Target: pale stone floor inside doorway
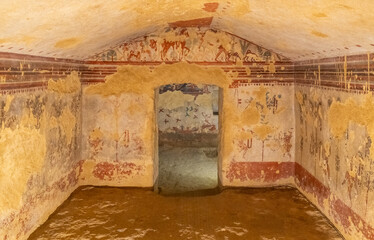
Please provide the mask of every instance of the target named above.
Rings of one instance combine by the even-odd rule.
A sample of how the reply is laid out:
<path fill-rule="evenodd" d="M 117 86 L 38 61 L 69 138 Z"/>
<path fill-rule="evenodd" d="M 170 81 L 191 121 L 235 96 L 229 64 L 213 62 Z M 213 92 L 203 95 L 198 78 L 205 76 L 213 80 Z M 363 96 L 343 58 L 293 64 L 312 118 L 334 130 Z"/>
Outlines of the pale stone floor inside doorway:
<path fill-rule="evenodd" d="M 159 174 L 158 187 L 161 194 L 174 194 L 213 189 L 217 188 L 218 184 L 218 165 L 217 167 L 218 159 L 217 148 L 209 147 L 200 148 L 194 147 L 178 147 L 164 146 L 159 148 Z"/>

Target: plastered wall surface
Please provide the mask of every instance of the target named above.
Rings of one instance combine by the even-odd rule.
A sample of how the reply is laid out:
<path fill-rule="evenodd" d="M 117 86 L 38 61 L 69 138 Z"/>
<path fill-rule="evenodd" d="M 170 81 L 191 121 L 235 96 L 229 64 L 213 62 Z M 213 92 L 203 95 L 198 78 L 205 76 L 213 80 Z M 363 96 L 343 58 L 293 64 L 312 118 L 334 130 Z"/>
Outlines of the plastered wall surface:
<path fill-rule="evenodd" d="M 159 147 L 164 145 L 186 147 L 188 146 L 193 147 L 218 147 L 219 121 L 219 87 L 212 85 L 198 85 L 188 83 L 184 84 L 172 84 L 159 87 L 156 103 L 158 142 Z"/>
<path fill-rule="evenodd" d="M 9 85 L 5 83 L 0 83 L 2 90 L 0 97 L 0 180 L 1 184 L 0 193 L 0 239 L 25 239 L 38 225 L 45 221 L 52 212 L 68 197 L 78 184 L 78 177 L 81 171 L 80 160 L 81 104 L 80 83 L 77 71 L 63 76 L 49 80 L 41 77 L 39 79 L 45 83 L 43 89 L 22 88 L 22 80 L 19 76 L 18 81 L 11 81 Z"/>
<path fill-rule="evenodd" d="M 288 101 L 292 101 L 292 95 L 286 94 L 288 88 L 280 87 L 250 86 L 232 89 L 228 87 L 233 80 L 219 68 L 215 67 L 206 68 L 184 63 L 179 63 L 170 65 L 162 65 L 151 70 L 147 67 L 131 66 L 121 66 L 116 74 L 108 76 L 106 82 L 89 86 L 84 89 L 84 107 L 88 112 L 83 115 L 91 116 L 92 120 L 83 119 L 83 145 L 86 145 L 85 150 L 89 150 L 88 156 L 93 156 L 94 145 L 90 144 L 89 135 L 95 133 L 96 129 L 106 131 L 106 126 L 116 126 L 115 118 L 116 114 L 115 109 L 111 115 L 105 111 L 110 108 L 114 101 L 123 102 L 122 98 L 129 94 L 133 96 L 126 101 L 131 104 L 125 107 L 136 110 L 137 114 L 130 114 L 126 111 L 120 111 L 119 119 L 130 119 L 131 123 L 128 127 L 140 135 L 145 147 L 145 158 L 138 157 L 136 165 L 153 167 L 153 146 L 155 125 L 154 96 L 154 90 L 157 86 L 172 82 L 182 83 L 187 81 L 197 83 L 216 84 L 224 89 L 222 117 L 221 152 L 223 163 L 224 178 L 222 180 L 225 185 L 245 185 L 250 183 L 265 184 L 275 184 L 282 180 L 290 181 L 293 173 L 292 157 L 292 138 L 293 132 L 292 111 L 292 107 L 288 106 Z M 96 166 L 103 161 L 130 161 L 124 157 L 114 158 L 113 151 L 102 149 L 98 155 L 107 156 L 95 161 Z M 108 106 L 100 108 L 99 113 L 93 114 L 91 106 L 100 102 L 108 102 Z M 123 130 L 118 133 L 104 132 L 103 136 L 122 136 Z M 279 118 L 284 119 L 284 125 L 274 124 Z M 147 181 L 143 186 L 152 186 L 152 181 Z M 105 169 L 106 174 L 112 174 L 112 169 Z M 143 179 L 152 177 L 143 173 Z M 238 104 L 238 98 L 242 99 L 243 104 Z M 147 100 L 143 102 L 135 100 L 139 98 Z M 103 146 L 110 145 L 104 140 Z M 132 142 L 136 134 L 129 138 Z M 134 172 L 129 178 L 133 178 Z M 121 184 L 126 184 L 123 180 Z M 110 130 L 116 129 L 111 127 Z"/>
<path fill-rule="evenodd" d="M 206 28 L 170 27 L 120 43 L 89 57 L 87 62 L 29 57 L 14 55 L 0 55 L 0 92 L 0 115 L 1 127 L 0 144 L 1 183 L 6 197 L 0 197 L 0 236 L 6 239 L 24 239 L 79 185 L 91 184 L 96 185 L 152 187 L 157 173 L 155 138 L 156 123 L 155 90 L 164 85 L 189 83 L 215 85 L 222 89 L 220 119 L 220 180 L 224 186 L 264 186 L 295 183 L 297 187 L 327 215 L 347 239 L 374 239 L 372 202 L 373 194 L 372 165 L 373 109 L 374 101 L 372 96 L 373 54 L 368 54 L 290 63 L 287 58 L 228 33 Z"/>
<path fill-rule="evenodd" d="M 159 132 L 162 133 L 201 134 L 201 133 L 218 134 L 218 115 L 213 115 L 213 105 L 218 106 L 218 94 L 219 88 L 215 86 L 205 85 L 186 84 L 180 85 L 173 84 L 160 87 L 157 105 L 157 123 Z"/>
<path fill-rule="evenodd" d="M 157 150 L 154 146 L 155 128 L 154 90 L 162 85 L 176 83 L 213 84 L 223 89 L 221 144 L 221 178 L 224 185 L 243 186 L 247 184 L 270 185 L 289 182 L 292 174 L 292 124 L 288 121 L 285 126 L 276 127 L 274 122 L 277 115 L 284 118 L 292 112 L 292 106 L 287 105 L 288 98 L 286 93 L 292 85 L 290 70 L 292 66 L 288 61 L 270 51 L 226 33 L 197 29 L 177 29 L 167 38 L 172 47 L 163 46 L 166 50 L 165 60 L 159 57 L 160 51 L 153 52 L 154 59 L 143 60 L 131 59 L 125 62 L 96 60 L 84 63 L 79 61 L 12 54 L 0 54 L 1 74 L 1 116 L 1 145 L 0 149 L 2 193 L 0 221 L 2 239 L 24 239 L 55 210 L 77 186 L 87 184 L 121 186 L 152 186 L 157 173 L 154 158 Z M 190 34 L 199 35 L 190 46 L 194 51 L 183 52 L 181 47 Z M 251 132 L 247 139 L 230 133 L 244 127 L 243 132 Z M 165 33 L 159 37 L 151 37 L 159 43 L 165 42 Z M 185 62 L 186 57 L 196 60 L 200 65 Z M 127 44 L 134 46 L 141 45 L 138 39 Z M 286 140 L 280 146 L 273 145 L 281 138 Z M 255 119 L 247 120 L 247 115 L 254 113 Z M 245 165 L 244 171 L 236 169 L 239 164 Z M 204 59 L 207 50 L 213 53 Z M 144 45 L 149 43 L 142 37 Z M 261 151 L 254 150 L 261 145 Z M 215 37 L 204 38 L 210 34 Z M 169 65 L 170 61 L 179 62 Z M 184 56 L 179 59 L 172 56 Z"/>
<path fill-rule="evenodd" d="M 103 97 L 97 94 L 84 94 L 82 114 L 87 117 L 83 118 L 82 150 L 83 152 L 82 157 L 85 161 L 83 167 L 83 172 L 81 176 L 82 184 L 101 185 L 136 186 L 153 186 L 153 152 L 152 133 L 154 128 L 151 124 L 153 121 L 153 102 L 146 96 L 129 92 L 114 94 L 108 92 L 108 96 Z M 83 92 L 88 92 L 86 87 Z"/>
<path fill-rule="evenodd" d="M 93 64 L 89 68 L 94 74 L 82 74 L 82 81 L 89 84 L 83 88 L 83 115 L 88 117 L 83 119 L 83 158 L 88 167 L 87 175 L 83 173 L 84 179 L 91 179 L 99 184 L 116 184 L 120 181 L 122 185 L 136 183 L 142 186 L 152 186 L 152 175 L 148 174 L 153 171 L 155 116 L 154 103 L 155 89 L 163 85 L 176 83 L 213 84 L 223 89 L 223 100 L 221 117 L 222 127 L 220 155 L 222 159 L 220 176 L 223 184 L 229 186 L 245 186 L 249 184 L 260 186 L 292 182 L 293 168 L 293 145 L 294 140 L 293 113 L 293 98 L 288 89 L 293 89 L 292 84 L 287 82 L 289 70 L 286 61 L 280 61 L 282 57 L 267 50 L 226 33 L 194 28 L 179 28 L 174 30 L 168 29 L 159 36 L 142 37 L 134 41 L 119 44 L 119 46 L 102 53 L 89 62 Z M 142 141 L 144 153 L 128 160 L 125 149 L 140 148 L 133 142 L 139 137 Z M 134 163 L 134 169 L 121 170 L 119 166 L 127 163 Z M 153 43 L 155 47 L 166 42 L 172 47 L 154 48 L 145 48 Z M 129 135 L 130 146 L 123 146 L 122 137 Z M 103 177 L 93 175 L 98 166 L 108 166 L 100 169 Z M 89 136 L 97 134 L 99 129 L 101 138 L 94 141 Z M 119 147 L 118 158 L 114 156 L 116 141 Z M 188 51 L 181 46 L 191 40 Z M 190 59 L 201 65 L 186 63 L 184 59 Z M 123 57 L 129 52 L 139 57 Z M 224 43 L 228 51 L 221 49 Z M 171 61 L 180 63 L 164 64 Z M 104 107 L 94 107 L 105 103 Z M 117 142 L 113 136 L 120 137 Z M 249 53 L 253 57 L 245 57 Z M 104 178 L 103 182 L 97 180 Z M 132 109 L 135 114 L 130 114 Z M 200 36 L 194 38 L 188 36 Z M 112 64 L 116 64 L 113 69 Z"/>
<path fill-rule="evenodd" d="M 374 239 L 373 220 L 373 176 L 372 164 L 374 153 L 373 99 L 372 95 L 373 63 L 374 1 L 328 0 L 273 1 L 223 0 L 162 0 L 158 1 L 134 0 L 104 1 L 100 0 L 64 1 L 3 0 L 0 15 L 0 239 L 23 239 L 57 207 L 76 186 L 84 184 L 121 186 L 152 186 L 157 174 L 155 139 L 156 114 L 154 90 L 162 85 L 176 83 L 212 84 L 222 88 L 220 123 L 220 178 L 224 186 L 260 186 L 295 183 L 298 188 L 324 212 L 348 239 Z"/>
<path fill-rule="evenodd" d="M 370 54 L 359 56 L 328 59 L 312 62 L 302 62 L 297 65 L 296 72 L 300 72 L 300 78 L 296 78 L 295 97 L 296 129 L 296 150 L 295 154 L 296 166 L 295 180 L 297 185 L 332 221 L 344 235 L 348 239 L 374 239 L 373 182 L 374 173 L 373 168 L 373 135 L 372 125 L 374 119 L 372 115 L 374 104 L 370 79 L 373 74 L 371 70 L 373 62 Z"/>

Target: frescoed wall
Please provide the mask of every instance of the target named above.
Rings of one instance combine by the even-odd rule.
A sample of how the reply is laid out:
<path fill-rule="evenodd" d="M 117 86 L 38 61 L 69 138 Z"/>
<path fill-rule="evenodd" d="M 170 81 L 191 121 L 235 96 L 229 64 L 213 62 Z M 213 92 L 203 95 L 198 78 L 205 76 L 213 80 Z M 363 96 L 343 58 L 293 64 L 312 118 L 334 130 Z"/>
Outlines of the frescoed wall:
<path fill-rule="evenodd" d="M 3 61 L 2 64 L 15 71 L 10 74 L 2 74 L 0 85 L 0 190 L 0 239 L 25 239 L 37 226 L 45 221 L 48 217 L 70 194 L 77 186 L 81 169 L 80 154 L 81 100 L 79 75 L 77 71 L 67 71 L 65 75 L 60 73 L 67 68 L 78 70 L 78 66 L 61 63 L 55 64 L 47 61 L 42 65 L 33 61 Z M 50 72 L 51 68 L 55 68 L 55 72 Z M 23 74 L 16 74 L 18 69 Z"/>
<path fill-rule="evenodd" d="M 193 146 L 200 147 L 207 146 L 218 147 L 218 135 L 219 131 L 218 118 L 218 109 L 219 87 L 211 85 L 198 85 L 186 83 L 184 84 L 171 84 L 160 87 L 156 102 L 157 121 L 159 145 L 185 146 Z"/>
<path fill-rule="evenodd" d="M 374 207 L 373 203 L 374 197 L 374 160 L 373 129 L 374 115 L 374 103 L 372 91 L 373 87 L 370 80 L 373 76 L 373 54 L 327 59 L 319 61 L 297 63 L 295 69 L 298 74 L 296 80 L 295 94 L 296 130 L 296 150 L 295 154 L 296 166 L 295 180 L 298 187 L 326 214 L 345 236 L 348 239 L 374 239 Z"/>
<path fill-rule="evenodd" d="M 153 162 L 154 154 L 154 135 L 156 112 L 154 107 L 155 89 L 166 84 L 211 84 L 223 89 L 222 110 L 219 116 L 222 122 L 221 149 L 220 156 L 222 160 L 220 176 L 223 184 L 229 186 L 260 186 L 284 183 L 291 183 L 294 170 L 293 155 L 294 136 L 293 105 L 293 84 L 292 65 L 278 55 L 227 33 L 211 30 L 193 28 L 166 29 L 163 33 L 143 37 L 121 44 L 117 47 L 97 55 L 91 59 L 87 72 L 82 74 L 83 88 L 83 121 L 82 144 L 84 165 L 82 179 L 85 184 L 153 186 L 153 170 L 157 164 Z M 158 109 L 160 131 L 181 131 L 177 126 L 168 125 L 163 128 L 167 115 L 172 116 L 163 109 Z M 215 131 L 217 120 L 208 119 L 210 128 L 197 127 L 198 131 Z M 167 91 L 162 94 L 177 94 L 177 91 Z M 199 101 L 202 96 L 197 96 L 195 101 Z M 139 57 L 127 56 L 132 53 Z M 166 42 L 171 46 L 165 47 Z"/>
<path fill-rule="evenodd" d="M 293 87 L 292 64 L 278 55 L 227 33 L 209 29 L 166 29 L 164 33 L 143 38 L 143 43 L 138 39 L 128 43 L 134 50 L 137 43 L 140 53 L 153 58 L 118 60 L 108 61 L 95 60 L 86 62 L 12 54 L 1 54 L 0 109 L 1 133 L 0 138 L 1 190 L 0 237 L 7 239 L 25 239 L 78 186 L 86 184 L 120 186 L 152 186 L 157 175 L 155 157 L 155 131 L 156 127 L 155 90 L 164 85 L 191 83 L 198 86 L 213 85 L 222 89 L 222 107 L 218 115 L 222 124 L 220 139 L 221 179 L 224 185 L 240 186 L 251 185 L 273 185 L 292 181 L 292 160 L 293 132 L 292 121 L 287 121 L 280 127 L 276 127 L 277 117 L 284 118 L 293 112 L 293 104 L 287 103 L 288 89 Z M 202 112 L 198 131 L 217 133 L 217 119 Z M 162 52 L 154 51 L 143 53 L 140 44 L 150 44 L 147 39 L 157 40 L 157 46 L 169 49 Z M 200 95 L 195 98 L 199 104 L 209 101 Z M 242 163 L 244 171 L 235 170 Z M 190 59 L 197 62 L 189 64 Z M 164 43 L 172 44 L 168 48 Z M 117 49 L 123 49 L 122 43 Z"/>
<path fill-rule="evenodd" d="M 373 145 L 374 99 L 372 94 L 373 54 L 332 58 L 291 63 L 280 55 L 225 32 L 199 28 L 167 28 L 162 31 L 127 42 L 95 55 L 85 62 L 13 55 L 3 55 L 0 61 L 0 165 L 1 192 L 0 197 L 0 237 L 7 239 L 24 239 L 79 185 L 94 185 L 152 187 L 157 176 L 157 144 L 155 134 L 157 123 L 161 133 L 176 133 L 193 132 L 219 134 L 219 173 L 222 186 L 266 186 L 294 184 L 326 214 L 347 239 L 373 239 Z M 221 88 L 219 115 L 209 115 L 202 106 L 209 106 L 213 97 L 209 94 Z M 171 102 L 168 97 L 162 100 L 172 106 L 166 109 L 156 108 L 156 89 L 161 96 L 181 95 L 180 102 Z M 184 128 L 183 122 L 194 124 L 196 128 Z M 183 116 L 179 116 L 175 109 L 183 109 Z M 197 113 L 197 120 L 186 120 Z M 181 93 L 180 86 L 187 94 Z"/>
<path fill-rule="evenodd" d="M 228 184 L 247 185 L 271 185 L 275 183 L 291 183 L 294 170 L 294 126 L 293 117 L 292 95 L 292 87 L 273 86 L 269 87 L 262 84 L 258 86 L 250 86 L 240 87 L 230 92 L 235 100 L 236 106 L 230 106 L 230 114 L 238 114 L 238 118 L 230 123 L 230 133 L 232 140 L 232 145 L 230 149 L 230 161 L 224 166 L 225 172 L 225 176 L 230 183 Z"/>
<path fill-rule="evenodd" d="M 151 121 L 152 113 L 148 105 L 154 106 L 147 97 L 132 93 L 123 93 L 125 94 L 112 95 L 105 97 L 98 95 L 84 95 L 82 113 L 84 117 L 82 125 L 82 159 L 84 159 L 83 172 L 81 176 L 82 183 L 96 185 L 144 186 L 152 186 L 152 182 L 153 170 L 152 154 L 153 144 L 149 145 L 149 131 L 147 122 Z"/>
<path fill-rule="evenodd" d="M 25 6 L 25 0 L 3 0 L 1 9 L 0 64 L 0 239 L 25 239 L 78 186 L 87 184 L 98 185 L 151 187 L 157 177 L 156 122 L 162 133 L 184 133 L 192 131 L 206 134 L 219 132 L 220 180 L 224 186 L 263 186 L 285 184 L 293 184 L 321 209 L 344 235 L 346 239 L 374 239 L 373 170 L 374 146 L 373 83 L 374 74 L 373 9 L 374 1 L 331 0 L 327 1 L 284 1 L 278 6 L 271 1 L 225 0 L 152 1 L 140 0 L 113 1 L 91 0 L 89 4 L 83 1 L 68 4 L 64 1 L 43 1 Z M 174 109 L 155 109 L 156 91 L 160 86 L 184 83 L 214 85 L 221 89 L 219 119 L 202 111 L 200 103 L 205 93 L 197 96 L 183 105 L 184 117 L 194 117 L 189 121 L 174 113 Z M 181 125 L 185 121 L 196 126 L 188 129 Z M 195 113 L 201 113 L 195 121 Z"/>
<path fill-rule="evenodd" d="M 235 62 L 239 61 L 246 62 L 271 61 L 273 62 L 277 61 L 286 60 L 286 58 L 245 40 L 228 33 L 208 28 L 182 28 L 178 27 L 174 28 L 169 27 L 153 34 L 135 39 L 131 41 L 123 43 L 109 50 L 97 54 L 87 59 L 89 61 L 112 61 L 135 62 L 176 62 L 180 61 L 197 62 Z"/>

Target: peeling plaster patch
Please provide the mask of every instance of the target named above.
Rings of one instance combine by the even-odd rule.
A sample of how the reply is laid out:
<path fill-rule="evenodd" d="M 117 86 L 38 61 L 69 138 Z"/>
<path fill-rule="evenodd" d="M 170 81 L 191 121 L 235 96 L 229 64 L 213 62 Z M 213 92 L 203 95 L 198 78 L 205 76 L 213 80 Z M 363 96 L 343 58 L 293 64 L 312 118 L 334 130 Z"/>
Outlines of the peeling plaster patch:
<path fill-rule="evenodd" d="M 276 72 L 276 68 L 274 62 L 271 62 L 269 65 L 268 69 L 270 73 L 275 73 Z"/>
<path fill-rule="evenodd" d="M 197 99 L 196 97 L 195 103 L 202 107 L 206 107 L 208 108 L 212 106 L 213 102 L 212 98 L 212 94 L 205 94 L 197 96 Z"/>
<path fill-rule="evenodd" d="M 184 107 L 185 102 L 192 102 L 194 99 L 194 95 L 184 94 L 180 91 L 176 91 L 172 92 L 173 91 L 168 91 L 164 93 L 159 95 L 159 101 L 158 105 L 161 106 L 166 106 L 170 109 L 175 109 L 180 107 Z"/>
<path fill-rule="evenodd" d="M 22 201 L 22 196 L 25 191 L 30 176 L 40 171 L 44 163 L 44 159 L 46 154 L 46 139 L 40 134 L 38 130 L 21 126 L 12 131 L 10 128 L 4 128 L 0 130 L 0 165 L 2 166 L 0 169 L 0 180 L 1 184 L 0 197 L 0 212 L 20 208 Z"/>
<path fill-rule="evenodd" d="M 75 93 L 79 91 L 81 87 L 81 84 L 77 72 L 73 72 L 64 79 L 59 79 L 56 81 L 55 81 L 51 79 L 48 82 L 48 90 L 49 90 L 60 93 Z"/>
<path fill-rule="evenodd" d="M 331 152 L 331 143 L 329 142 L 325 142 L 323 146 L 325 151 L 325 156 L 328 157 L 330 156 Z"/>
<path fill-rule="evenodd" d="M 76 117 L 73 115 L 68 107 L 65 107 L 61 115 L 58 120 L 59 120 L 62 129 L 65 134 L 66 138 L 66 142 L 69 146 L 70 145 L 74 136 L 74 130 L 76 126 Z"/>
<path fill-rule="evenodd" d="M 205 68 L 194 64 L 190 64 L 183 62 L 170 65 L 163 64 L 157 67 L 152 70 L 148 67 L 142 66 L 120 66 L 115 74 L 106 77 L 106 83 L 101 83 L 87 87 L 84 92 L 87 94 L 98 94 L 107 97 L 113 95 L 118 96 L 124 93 L 149 94 L 147 95 L 152 96 L 156 87 L 167 84 L 174 83 L 193 83 L 197 84 L 201 83 L 227 87 L 230 81 L 222 69 L 209 67 Z"/>
<path fill-rule="evenodd" d="M 102 139 L 103 137 L 103 132 L 99 129 L 101 128 L 95 128 L 90 134 L 90 138 L 95 139 Z"/>
<path fill-rule="evenodd" d="M 371 139 L 374 139 L 374 100 L 372 95 L 366 95 L 363 103 L 359 104 L 351 98 L 347 99 L 344 103 L 338 102 L 335 99 L 332 103 L 328 113 L 328 123 L 330 127 L 331 132 L 335 138 L 342 139 L 344 135 L 347 130 L 350 123 L 355 123 L 366 127 L 368 133 Z M 370 147 L 370 155 L 373 160 L 374 158 L 374 143 Z"/>
<path fill-rule="evenodd" d="M 82 40 L 79 38 L 66 38 L 68 39 L 64 39 L 57 42 L 56 43 L 54 46 L 56 48 L 67 49 L 72 48 L 78 45 Z"/>
<path fill-rule="evenodd" d="M 329 36 L 325 34 L 314 30 L 310 32 L 312 33 L 311 34 L 315 36 L 323 38 L 327 38 Z"/>
<path fill-rule="evenodd" d="M 26 126 L 32 128 L 36 126 L 38 121 L 36 117 L 32 114 L 32 110 L 30 109 L 23 109 L 23 113 L 21 119 L 21 124 L 22 126 Z"/>
<path fill-rule="evenodd" d="M 10 105 L 15 96 L 13 95 L 7 95 L 6 102 L 4 107 L 4 111 L 7 112 L 9 111 Z"/>
<path fill-rule="evenodd" d="M 255 102 L 252 102 L 242 113 L 240 116 L 243 120 L 244 124 L 248 126 L 248 125 L 252 125 L 256 124 L 260 121 L 260 117 L 261 117 L 259 112 L 256 106 Z M 239 119 L 239 116 L 238 117 Z"/>
<path fill-rule="evenodd" d="M 254 91 L 253 93 L 256 99 L 264 106 L 266 105 L 266 98 L 267 88 L 262 84 L 261 84 L 259 89 Z"/>
<path fill-rule="evenodd" d="M 302 106 L 304 101 L 302 93 L 299 91 L 298 90 L 295 94 L 296 99 L 298 102 L 300 106 Z"/>
<path fill-rule="evenodd" d="M 249 77 L 251 74 L 251 69 L 248 67 L 246 67 L 245 69 L 246 71 L 246 73 Z"/>
<path fill-rule="evenodd" d="M 275 129 L 271 126 L 263 124 L 262 124 L 254 127 L 253 129 L 256 135 L 260 140 L 264 141 L 269 135 L 275 131 Z"/>
<path fill-rule="evenodd" d="M 328 16 L 326 14 L 322 12 L 317 12 L 319 13 L 313 13 L 313 16 L 317 18 L 324 18 Z"/>

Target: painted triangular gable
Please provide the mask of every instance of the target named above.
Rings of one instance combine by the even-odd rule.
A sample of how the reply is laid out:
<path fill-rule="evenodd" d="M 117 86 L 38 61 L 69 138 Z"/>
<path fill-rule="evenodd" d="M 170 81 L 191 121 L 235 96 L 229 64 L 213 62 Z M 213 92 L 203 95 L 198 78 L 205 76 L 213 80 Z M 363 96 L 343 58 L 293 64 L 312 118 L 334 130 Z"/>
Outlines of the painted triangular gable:
<path fill-rule="evenodd" d="M 160 33 L 155 33 L 124 42 L 112 48 L 97 54 L 87 59 L 89 61 L 111 61 L 134 62 L 176 62 L 181 61 L 214 63 L 219 62 L 234 63 L 239 61 L 246 62 L 277 61 L 286 60 L 286 58 L 241 38 L 226 32 L 209 29 L 195 28 L 167 28 Z"/>

